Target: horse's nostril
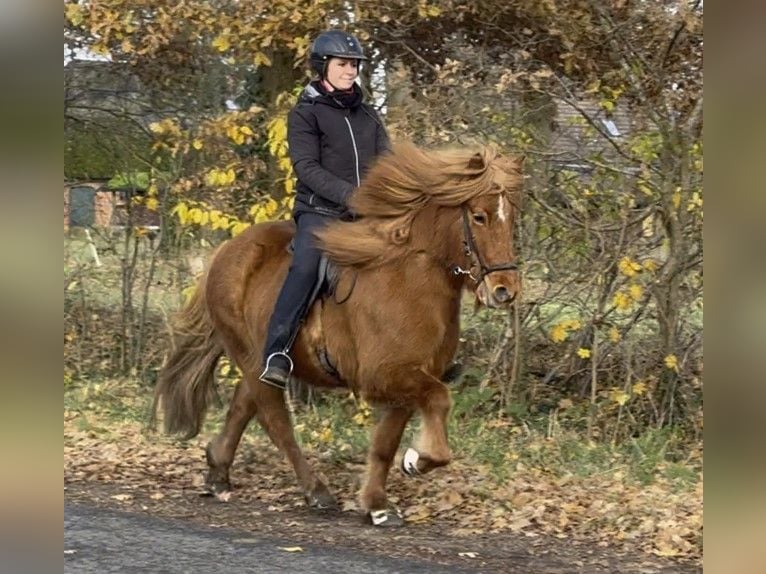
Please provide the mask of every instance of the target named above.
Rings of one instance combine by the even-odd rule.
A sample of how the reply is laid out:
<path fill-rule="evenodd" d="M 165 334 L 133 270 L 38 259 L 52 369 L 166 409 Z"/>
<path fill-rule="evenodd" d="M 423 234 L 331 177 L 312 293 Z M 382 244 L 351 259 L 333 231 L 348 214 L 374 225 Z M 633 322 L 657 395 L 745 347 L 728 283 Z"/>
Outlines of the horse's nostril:
<path fill-rule="evenodd" d="M 501 285 L 494 288 L 493 293 L 496 300 L 501 303 L 507 302 L 510 298 L 510 294 L 507 288 Z"/>

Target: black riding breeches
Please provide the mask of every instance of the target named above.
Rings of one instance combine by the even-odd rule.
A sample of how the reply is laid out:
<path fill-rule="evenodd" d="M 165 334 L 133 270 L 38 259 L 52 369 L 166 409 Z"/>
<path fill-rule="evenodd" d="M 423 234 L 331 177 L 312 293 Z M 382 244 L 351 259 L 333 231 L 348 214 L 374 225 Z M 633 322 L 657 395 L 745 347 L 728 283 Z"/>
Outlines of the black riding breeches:
<path fill-rule="evenodd" d="M 292 259 L 288 273 L 277 299 L 269 324 L 264 352 L 264 364 L 270 355 L 277 352 L 288 352 L 307 310 L 308 301 L 315 286 L 322 252 L 317 245 L 314 233 L 334 219 L 314 213 L 300 213 L 296 220 L 296 229 Z"/>

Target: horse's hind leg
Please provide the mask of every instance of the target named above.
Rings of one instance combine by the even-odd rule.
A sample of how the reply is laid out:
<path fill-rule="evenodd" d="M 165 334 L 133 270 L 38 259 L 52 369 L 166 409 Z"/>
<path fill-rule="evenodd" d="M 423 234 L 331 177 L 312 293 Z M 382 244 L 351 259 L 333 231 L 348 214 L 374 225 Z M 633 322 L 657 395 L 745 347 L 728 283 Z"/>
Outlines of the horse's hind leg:
<path fill-rule="evenodd" d="M 368 454 L 366 479 L 360 494 L 360 501 L 362 509 L 368 513 L 373 523 L 377 526 L 398 526 L 404 522 L 396 511 L 389 507 L 385 490 L 388 473 L 401 440 L 402 435 L 407 423 L 413 414 L 412 409 L 389 407 L 384 411 L 373 432 Z"/>
<path fill-rule="evenodd" d="M 208 444 L 206 451 L 207 462 L 209 467 L 206 481 L 206 485 L 209 490 L 216 494 L 230 490 L 229 471 L 242 435 L 247 425 L 257 411 L 257 401 L 252 389 L 252 383 L 244 377 L 237 385 L 226 418 L 223 430 Z"/>
<path fill-rule="evenodd" d="M 271 386 L 256 382 L 257 386 L 256 393 L 258 404 L 256 415 L 260 423 L 274 444 L 285 454 L 292 465 L 299 484 L 303 490 L 306 501 L 310 507 L 318 509 L 337 508 L 337 502 L 325 482 L 315 474 L 297 443 L 295 438 L 293 425 L 286 405 L 283 391 Z"/>

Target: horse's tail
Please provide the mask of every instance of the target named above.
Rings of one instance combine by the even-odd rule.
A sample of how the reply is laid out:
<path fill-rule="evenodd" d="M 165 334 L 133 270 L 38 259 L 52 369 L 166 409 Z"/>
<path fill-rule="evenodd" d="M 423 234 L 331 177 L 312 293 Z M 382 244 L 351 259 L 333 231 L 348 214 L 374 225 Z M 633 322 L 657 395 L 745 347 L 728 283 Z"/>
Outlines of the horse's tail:
<path fill-rule="evenodd" d="M 214 328 L 209 316 L 206 303 L 206 292 L 207 271 L 198 283 L 191 299 L 173 319 L 171 335 L 171 350 L 160 372 L 151 412 L 151 425 L 155 425 L 158 408 L 161 401 L 164 414 L 164 429 L 167 434 L 183 434 L 185 439 L 195 437 L 200 431 L 208 405 L 214 393 L 214 373 L 218 360 L 223 352 L 223 347 L 217 339 Z"/>

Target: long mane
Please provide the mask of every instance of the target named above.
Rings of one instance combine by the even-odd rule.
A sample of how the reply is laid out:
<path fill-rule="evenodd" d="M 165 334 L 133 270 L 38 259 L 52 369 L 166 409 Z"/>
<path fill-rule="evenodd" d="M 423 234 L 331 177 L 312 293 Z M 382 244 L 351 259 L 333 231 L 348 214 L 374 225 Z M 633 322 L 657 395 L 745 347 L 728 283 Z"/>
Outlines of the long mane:
<path fill-rule="evenodd" d="M 518 161 L 510 157 L 501 155 L 492 147 L 487 146 L 476 149 L 450 149 L 431 151 L 423 150 L 410 143 L 397 143 L 391 151 L 377 160 L 351 198 L 350 207 L 360 218 L 353 222 L 334 222 L 317 234 L 323 250 L 338 264 L 362 267 L 380 265 L 407 253 L 407 239 L 413 217 L 429 203 L 451 207 L 456 207 L 474 198 L 487 194 L 506 192 L 517 193 L 521 182 L 520 166 Z"/>

